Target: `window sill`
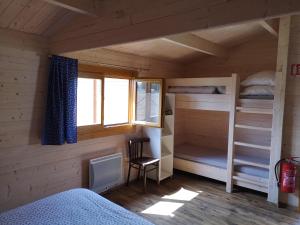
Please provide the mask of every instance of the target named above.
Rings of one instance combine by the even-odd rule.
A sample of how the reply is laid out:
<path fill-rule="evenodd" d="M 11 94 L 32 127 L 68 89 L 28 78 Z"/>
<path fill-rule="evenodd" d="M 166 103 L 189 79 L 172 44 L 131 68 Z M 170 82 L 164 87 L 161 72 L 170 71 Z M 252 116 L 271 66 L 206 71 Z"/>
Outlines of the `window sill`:
<path fill-rule="evenodd" d="M 94 125 L 78 127 L 78 141 L 86 140 L 96 138 L 111 136 L 117 135 L 124 134 L 134 133 L 136 130 L 136 126 L 134 125 L 127 124 L 125 125 L 120 125 L 107 127 L 103 127 L 99 125 Z"/>

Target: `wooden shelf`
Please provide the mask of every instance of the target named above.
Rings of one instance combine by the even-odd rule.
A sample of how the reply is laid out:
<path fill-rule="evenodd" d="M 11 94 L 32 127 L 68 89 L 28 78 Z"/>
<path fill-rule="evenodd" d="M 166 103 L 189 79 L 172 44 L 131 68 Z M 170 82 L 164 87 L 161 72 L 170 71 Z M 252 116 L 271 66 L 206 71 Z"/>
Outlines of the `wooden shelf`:
<path fill-rule="evenodd" d="M 242 107 L 238 106 L 240 107 L 236 107 L 236 110 L 240 112 L 246 113 L 261 114 L 268 114 L 272 115 L 273 113 L 273 109 L 265 108 L 256 108 Z"/>
<path fill-rule="evenodd" d="M 253 144 L 242 142 L 235 141 L 234 144 L 235 145 L 247 147 L 259 149 L 266 150 L 270 151 L 271 149 L 271 147 L 270 146 L 266 146 Z"/>
<path fill-rule="evenodd" d="M 261 168 L 265 169 L 269 169 L 269 165 L 255 162 L 248 161 L 239 159 L 235 159 L 233 160 L 235 164 L 236 163 L 247 165 Z"/>
<path fill-rule="evenodd" d="M 170 133 L 165 132 L 167 133 L 162 133 L 162 138 L 172 136 L 174 134 Z"/>
<path fill-rule="evenodd" d="M 172 173 L 171 173 L 167 171 L 161 170 L 161 174 L 160 178 L 162 178 L 159 180 L 162 180 L 172 176 Z"/>
<path fill-rule="evenodd" d="M 235 124 L 235 127 L 238 128 L 246 129 L 255 130 L 268 131 L 272 131 L 272 128 L 268 128 L 255 126 L 251 126 L 239 124 Z"/>
<path fill-rule="evenodd" d="M 165 158 L 173 155 L 172 154 L 171 152 L 163 151 L 161 154 L 161 158 Z"/>

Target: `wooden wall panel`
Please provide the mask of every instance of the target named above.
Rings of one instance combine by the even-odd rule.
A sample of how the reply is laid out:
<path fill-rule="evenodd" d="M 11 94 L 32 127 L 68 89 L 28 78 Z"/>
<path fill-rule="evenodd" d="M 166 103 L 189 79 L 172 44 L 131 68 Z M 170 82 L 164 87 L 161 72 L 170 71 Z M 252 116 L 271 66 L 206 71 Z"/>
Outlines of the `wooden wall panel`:
<path fill-rule="evenodd" d="M 276 66 L 277 44 L 277 39 L 269 34 L 264 34 L 242 45 L 235 47 L 230 50 L 228 58 L 222 59 L 214 57 L 208 57 L 201 59 L 197 62 L 192 63 L 186 66 L 185 77 L 196 77 L 219 76 L 229 76 L 233 73 L 236 73 L 240 75 L 242 79 L 251 74 L 263 70 L 275 70 Z"/>
<path fill-rule="evenodd" d="M 229 117 L 227 112 L 222 112 L 202 110 L 180 109 L 176 110 L 175 126 L 175 145 L 186 143 L 204 147 L 219 149 L 227 151 L 228 129 L 228 121 Z M 176 141 L 178 137 L 180 141 Z"/>
<path fill-rule="evenodd" d="M 138 56 L 130 54 L 118 52 L 112 50 L 100 48 L 99 49 L 89 50 L 67 53 L 63 54 L 66 56 L 77 58 L 79 59 L 81 63 L 88 64 L 105 66 L 109 67 L 113 67 L 130 70 L 137 71 L 139 77 L 155 77 L 164 78 L 183 77 L 183 72 L 184 66 L 179 64 L 163 61 L 158 60 L 150 58 Z"/>
<path fill-rule="evenodd" d="M 40 139 L 47 90 L 48 68 L 48 45 L 47 40 L 37 36 L 9 30 L 0 29 L 0 181 L 0 211 L 6 210 L 61 191 L 76 187 L 86 187 L 88 183 L 88 160 L 100 156 L 117 152 L 123 152 L 125 162 L 124 167 L 126 176 L 127 167 L 126 141 L 130 135 L 140 135 L 140 128 L 132 134 L 112 136 L 81 141 L 76 144 L 57 146 L 41 146 Z M 99 50 L 99 52 L 79 53 L 68 55 L 79 59 L 82 63 L 107 65 L 130 68 L 139 71 L 141 76 L 171 77 L 180 74 L 182 67 L 175 64 L 124 54 L 119 54 L 115 52 Z"/>

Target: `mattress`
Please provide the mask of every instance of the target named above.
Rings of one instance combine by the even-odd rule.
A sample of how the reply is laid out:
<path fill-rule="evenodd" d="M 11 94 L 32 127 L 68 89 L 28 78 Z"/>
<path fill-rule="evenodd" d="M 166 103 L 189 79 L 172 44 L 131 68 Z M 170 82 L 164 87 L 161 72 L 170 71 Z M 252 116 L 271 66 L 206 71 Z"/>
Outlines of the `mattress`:
<path fill-rule="evenodd" d="M 227 167 L 227 153 L 223 150 L 209 148 L 201 147 L 189 144 L 183 144 L 175 147 L 174 152 L 174 156 L 177 158 L 191 161 L 209 165 L 224 169 L 228 168 Z M 264 178 L 268 178 L 269 174 L 269 170 L 252 166 L 245 165 L 241 165 L 237 164 L 235 167 L 235 171 L 245 173 L 249 175 L 256 176 Z M 242 154 L 237 154 L 236 158 L 242 160 L 266 164 L 269 164 L 269 160 L 261 157 L 252 157 L 248 155 Z"/>
<path fill-rule="evenodd" d="M 37 201 L 17 208 L 0 214 L 0 224 L 4 225 L 78 225 L 91 224 L 96 225 L 100 224 L 111 225 L 119 225 L 123 224 L 138 225 L 153 225 L 153 224 L 139 216 L 115 204 L 95 193 L 86 189 L 73 189 L 68 191 L 62 192 Z"/>

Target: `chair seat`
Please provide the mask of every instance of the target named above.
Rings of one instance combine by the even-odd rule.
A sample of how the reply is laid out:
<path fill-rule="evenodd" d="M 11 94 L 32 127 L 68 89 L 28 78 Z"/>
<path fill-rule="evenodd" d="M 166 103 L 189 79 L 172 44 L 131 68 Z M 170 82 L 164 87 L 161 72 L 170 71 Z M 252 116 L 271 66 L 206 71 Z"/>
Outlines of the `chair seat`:
<path fill-rule="evenodd" d="M 136 159 L 132 161 L 132 163 L 143 166 L 145 166 L 153 164 L 159 161 L 159 159 L 148 157 L 141 157 L 143 158 Z"/>

